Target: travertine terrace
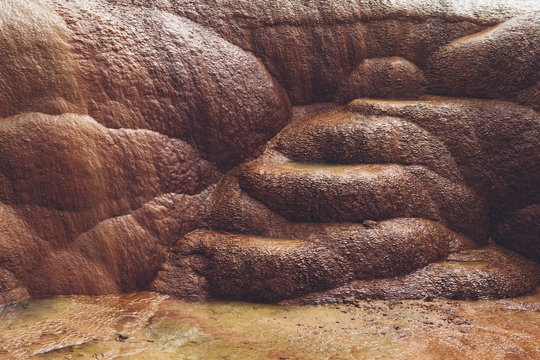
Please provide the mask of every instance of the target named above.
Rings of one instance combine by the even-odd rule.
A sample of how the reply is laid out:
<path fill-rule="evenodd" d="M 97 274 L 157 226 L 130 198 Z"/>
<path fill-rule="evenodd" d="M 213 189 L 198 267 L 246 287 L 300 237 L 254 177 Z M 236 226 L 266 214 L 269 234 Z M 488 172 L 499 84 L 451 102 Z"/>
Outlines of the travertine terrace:
<path fill-rule="evenodd" d="M 540 7 L 537 1 L 375 0 L 1 0 L 0 15 L 0 304 L 9 304 L 30 298 L 64 294 L 98 295 L 149 289 L 190 299 L 222 298 L 304 304 L 354 301 L 367 298 L 392 299 L 454 298 L 465 299 L 512 297 L 531 291 L 540 281 L 540 46 Z"/>

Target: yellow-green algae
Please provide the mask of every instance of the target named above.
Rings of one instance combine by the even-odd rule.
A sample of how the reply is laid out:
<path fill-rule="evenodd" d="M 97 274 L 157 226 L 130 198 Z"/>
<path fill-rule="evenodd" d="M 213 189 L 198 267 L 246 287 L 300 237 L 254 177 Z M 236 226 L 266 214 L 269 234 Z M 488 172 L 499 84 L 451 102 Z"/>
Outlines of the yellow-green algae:
<path fill-rule="evenodd" d="M 224 301 L 190 303 L 149 292 L 97 297 L 77 296 L 32 300 L 27 307 L 0 314 L 0 359 L 32 357 L 36 359 L 388 359 L 445 359 L 464 358 L 487 359 L 531 359 L 540 357 L 540 287 L 533 294 L 520 298 L 489 301 L 363 301 L 350 305 L 308 306 L 283 306 Z"/>

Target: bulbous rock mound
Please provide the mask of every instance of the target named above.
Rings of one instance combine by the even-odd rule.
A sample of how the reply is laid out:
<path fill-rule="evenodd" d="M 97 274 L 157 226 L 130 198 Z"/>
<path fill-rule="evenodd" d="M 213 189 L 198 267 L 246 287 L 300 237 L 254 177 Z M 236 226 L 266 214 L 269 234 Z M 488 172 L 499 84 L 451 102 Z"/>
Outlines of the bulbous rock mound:
<path fill-rule="evenodd" d="M 533 289 L 540 279 L 540 267 L 533 261 L 497 246 L 485 247 L 490 235 L 507 240 L 507 218 L 518 216 L 525 229 L 513 228 L 518 233 L 530 234 L 540 228 L 529 220 L 540 198 L 540 153 L 533 145 L 540 136 L 539 116 L 534 110 L 501 101 L 434 99 L 421 101 L 356 100 L 345 106 L 294 121 L 269 143 L 265 153 L 258 159 L 234 169 L 217 186 L 206 207 L 207 225 L 214 230 L 198 230 L 187 235 L 172 251 L 173 255 L 154 281 L 153 288 L 191 298 L 214 296 L 272 302 L 298 298 L 299 303 L 335 302 L 361 298 L 489 298 L 516 295 Z M 519 241 L 505 243 L 525 255 L 538 257 L 538 238 L 530 235 Z M 491 227 L 500 224 L 501 231 L 492 233 Z"/>
<path fill-rule="evenodd" d="M 297 0 L 72 0 L 3 0 L 0 10 L 0 292 L 0 304 L 56 294 L 101 294 L 149 288 L 190 298 L 227 297 L 256 301 L 315 303 L 367 297 L 396 298 L 442 297 L 475 298 L 514 296 L 538 284 L 540 177 L 539 61 L 540 8 L 537 1 L 449 1 L 403 0 L 391 2 L 364 0 L 309 1 Z"/>
<path fill-rule="evenodd" d="M 167 256 L 168 248 L 184 234 L 196 228 L 199 223 L 198 211 L 223 171 L 256 154 L 260 147 L 287 123 L 291 110 L 287 95 L 258 59 L 203 27 L 187 19 L 154 9 L 114 6 L 105 1 L 28 1 L 9 0 L 2 2 L 0 13 L 0 117 L 0 266 L 2 270 L 0 300 L 10 302 L 17 298 L 62 294 L 99 294 L 145 289 Z"/>

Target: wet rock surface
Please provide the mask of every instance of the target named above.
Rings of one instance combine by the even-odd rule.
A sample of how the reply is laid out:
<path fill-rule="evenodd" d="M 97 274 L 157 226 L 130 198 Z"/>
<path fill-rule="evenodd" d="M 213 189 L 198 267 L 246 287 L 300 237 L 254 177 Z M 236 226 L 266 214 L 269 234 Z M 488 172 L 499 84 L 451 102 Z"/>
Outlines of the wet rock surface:
<path fill-rule="evenodd" d="M 327 292 L 313 294 L 294 300 L 285 301 L 284 304 L 312 304 L 345 303 L 359 299 L 435 299 L 439 298 L 462 299 L 484 299 L 515 296 L 530 291 L 538 282 L 538 272 L 540 268 L 534 262 L 527 260 L 512 252 L 495 246 L 490 246 L 479 249 L 465 250 L 450 254 L 445 261 L 432 263 L 420 269 L 405 275 L 385 279 L 357 280 Z"/>
<path fill-rule="evenodd" d="M 391 2 L 355 0 L 309 1 L 59 0 L 3 0 L 0 15 L 0 303 L 12 303 L 36 296 L 115 293 L 149 288 L 196 299 L 221 296 L 264 301 L 280 301 L 338 289 L 359 281 L 384 278 L 392 289 L 394 277 L 412 276 L 416 285 L 432 276 L 429 265 L 493 241 L 538 262 L 538 215 L 540 172 L 538 97 L 540 51 L 537 44 L 540 10 L 537 1 L 441 1 L 407 0 Z M 498 248 L 494 256 L 505 264 L 487 272 L 472 272 L 481 284 L 496 284 L 479 292 L 431 291 L 429 296 L 495 297 L 513 296 L 532 288 L 539 277 L 533 263 Z M 401 297 L 419 297 L 412 284 Z M 376 97 L 392 101 L 357 100 Z M 473 285 L 455 280 L 465 288 Z"/>
<path fill-rule="evenodd" d="M 540 54 L 536 51 L 530 51 L 525 28 L 538 28 L 538 5 L 534 0 L 520 1 L 446 1 L 402 0 L 389 3 L 381 1 L 357 0 L 324 1 L 320 0 L 306 2 L 301 0 L 257 1 L 243 0 L 232 3 L 218 0 L 201 2 L 185 0 L 161 1 L 108 0 L 112 3 L 161 9 L 185 17 L 214 30 L 227 40 L 256 55 L 286 90 L 294 105 L 334 100 L 338 88 L 354 80 L 356 68 L 367 58 L 372 65 L 370 69 L 386 68 L 387 58 L 399 57 L 415 65 L 406 67 L 407 75 L 396 71 L 391 74 L 384 70 L 381 74 L 369 73 L 381 83 L 363 94 L 367 97 L 377 97 L 383 94 L 395 97 L 413 97 L 417 92 L 416 87 L 405 87 L 413 92 L 399 91 L 408 78 L 416 79 L 418 72 L 415 67 L 424 69 L 432 55 L 443 46 L 457 39 L 475 34 L 518 16 L 529 16 L 530 23 L 520 30 L 505 32 L 505 37 L 494 40 L 500 47 L 519 48 L 528 55 L 522 59 L 532 71 L 538 71 L 534 65 Z M 470 58 L 459 59 L 442 57 L 441 62 L 434 62 L 445 68 L 447 60 L 466 73 L 473 73 L 476 65 L 468 68 L 469 61 L 480 61 L 482 49 L 478 48 L 471 49 Z M 494 63 L 507 56 L 510 61 L 513 50 L 502 54 L 493 54 L 487 63 Z M 470 79 L 464 76 L 465 82 L 488 85 L 478 71 L 477 76 Z M 501 76 L 507 79 L 511 77 L 501 69 L 489 76 L 493 79 Z M 523 84 L 516 82 L 514 86 L 521 87 L 539 77 L 537 73 Z M 453 94 L 448 88 L 444 95 L 470 96 L 462 92 Z M 394 81 L 390 91 L 384 89 L 387 79 Z M 453 79 L 449 73 L 447 78 L 436 77 L 444 83 Z M 488 93 L 482 94 L 478 92 L 471 96 L 490 97 Z M 513 71 L 525 73 L 519 65 Z M 478 62 L 477 70 L 486 69 Z M 536 59 L 531 63 L 528 57 Z"/>
<path fill-rule="evenodd" d="M 210 191 L 206 189 L 219 174 L 215 167 L 198 156 L 196 151 L 184 142 L 147 130 L 112 130 L 104 127 L 88 116 L 69 114 L 55 116 L 38 113 L 27 113 L 4 119 L 0 124 L 0 149 L 4 156 L 0 159 L 2 215 L 1 230 L 5 236 L 0 243 L 0 259 L 33 297 L 61 293 L 91 293 L 116 292 L 144 287 L 166 256 L 168 246 L 172 244 L 175 234 L 189 231 L 198 223 L 198 209 Z"/>
<path fill-rule="evenodd" d="M 3 3 L 0 13 L 0 46 L 3 55 L 0 61 L 0 152 L 0 267 L 7 269 L 0 286 L 0 297 L 8 301 L 24 299 L 28 293 L 33 296 L 76 293 L 98 294 L 146 288 L 166 256 L 169 247 L 183 235 L 197 227 L 199 209 L 223 171 L 250 157 L 288 121 L 291 109 L 287 95 L 258 59 L 190 20 L 157 10 L 136 7 L 120 8 L 104 1 L 23 1 L 9 0 Z M 20 283 L 19 296 L 14 296 L 12 276 Z"/>
<path fill-rule="evenodd" d="M 75 296 L 31 301 L 27 307 L 0 313 L 0 354 L 3 359 L 18 359 L 33 355 L 31 359 L 75 359 L 79 358 L 148 359 L 171 359 L 188 358 L 221 359 L 225 357 L 236 359 L 344 359 L 381 358 L 406 359 L 439 359 L 444 357 L 485 359 L 496 358 L 533 359 L 539 357 L 540 325 L 539 290 L 529 296 L 512 299 L 483 301 L 352 301 L 348 304 L 328 306 L 285 306 L 227 302 L 189 303 L 151 293 L 141 293 L 100 297 Z M 119 342 L 121 335 L 128 338 Z"/>
<path fill-rule="evenodd" d="M 540 75 L 540 70 L 534 64 L 540 56 L 540 47 L 535 39 L 540 38 L 540 19 L 537 13 L 533 13 L 517 17 L 480 33 L 458 39 L 440 48 L 430 59 L 427 66 L 427 76 L 431 85 L 430 93 L 455 96 L 507 99 L 531 106 L 539 111 L 539 96 L 533 92 L 538 90 L 538 79 Z"/>
<path fill-rule="evenodd" d="M 510 251 L 495 247 L 474 250 L 463 264 L 458 261 L 469 249 L 485 246 L 493 228 L 518 209 L 526 215 L 538 200 L 539 153 L 533 146 L 540 135 L 539 116 L 534 110 L 501 101 L 438 99 L 422 101 L 356 100 L 345 106 L 295 120 L 268 144 L 265 153 L 258 159 L 234 169 L 218 184 L 206 207 L 206 223 L 215 230 L 192 232 L 172 250 L 173 255 L 152 284 L 154 289 L 191 298 L 218 296 L 273 302 L 317 292 L 301 302 L 342 301 L 346 298 L 493 298 L 513 296 L 529 291 L 540 281 L 539 265 Z M 529 257 L 536 253 L 523 250 L 530 238 L 525 238 L 522 243 L 517 242 L 514 249 Z M 455 258 L 459 267 L 437 261 Z M 476 262 L 485 262 L 485 269 L 466 266 Z M 320 291 L 338 288 L 326 297 Z M 505 146 L 499 142 L 505 138 L 514 139 Z M 535 228 L 529 219 L 527 228 Z"/>

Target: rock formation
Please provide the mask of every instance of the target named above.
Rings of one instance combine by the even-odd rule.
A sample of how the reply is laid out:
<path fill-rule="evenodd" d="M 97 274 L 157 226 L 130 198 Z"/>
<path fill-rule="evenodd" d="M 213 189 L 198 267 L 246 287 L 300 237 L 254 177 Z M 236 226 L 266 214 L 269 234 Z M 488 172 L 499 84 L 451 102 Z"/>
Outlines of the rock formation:
<path fill-rule="evenodd" d="M 0 303 L 10 303 L 33 296 L 112 293 L 147 288 L 197 299 L 213 296 L 262 301 L 292 300 L 307 303 L 369 297 L 447 297 L 480 298 L 513 296 L 531 289 L 540 279 L 537 262 L 540 258 L 540 127 L 538 86 L 540 79 L 540 9 L 535 1 L 441 1 L 407 0 L 391 2 L 364 0 L 315 1 L 291 0 L 190 1 L 184 0 L 3 0 L 0 15 Z M 384 98 L 388 101 L 356 98 Z"/>
<path fill-rule="evenodd" d="M 0 15 L 0 77 L 2 84 L 0 91 L 0 205 L 2 214 L 0 226 L 0 263 L 3 270 L 1 289 L 26 289 L 31 296 L 75 293 L 96 294 L 142 289 L 147 286 L 166 257 L 168 248 L 198 224 L 198 211 L 223 170 L 257 154 L 258 149 L 288 122 L 291 110 L 287 96 L 258 59 L 191 21 L 154 9 L 119 7 L 100 1 L 57 2 L 9 0 L 3 3 Z"/>
<path fill-rule="evenodd" d="M 473 297 L 514 296 L 535 286 L 540 277 L 537 264 L 496 247 L 474 250 L 487 243 L 490 235 L 500 236 L 489 228 L 539 201 L 540 155 L 534 144 L 540 137 L 539 116 L 534 110 L 501 101 L 433 99 L 420 101 L 355 100 L 348 105 L 294 121 L 269 143 L 263 156 L 230 172 L 221 180 L 206 206 L 207 225 L 217 231 L 201 230 L 190 233 L 173 250 L 173 255 L 153 284 L 156 289 L 191 297 L 222 296 L 263 301 L 278 301 L 348 285 L 352 290 L 334 294 L 339 301 L 339 296 L 416 298 L 421 297 Z M 518 243 L 518 250 L 529 256 L 536 250 L 532 244 Z M 363 286 L 349 285 L 355 281 L 395 277 L 391 280 L 374 280 Z M 446 262 L 416 270 L 447 258 Z"/>

